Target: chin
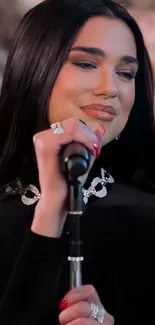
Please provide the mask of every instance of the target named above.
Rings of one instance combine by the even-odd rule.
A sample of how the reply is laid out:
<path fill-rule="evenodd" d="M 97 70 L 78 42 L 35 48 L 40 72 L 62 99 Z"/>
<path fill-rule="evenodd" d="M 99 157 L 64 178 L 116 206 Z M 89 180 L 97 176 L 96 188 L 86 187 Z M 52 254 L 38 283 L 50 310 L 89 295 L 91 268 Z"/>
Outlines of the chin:
<path fill-rule="evenodd" d="M 104 133 L 102 140 L 102 145 L 104 146 L 108 144 L 114 140 L 115 140 L 118 135 L 113 135 L 108 133 L 108 131 L 105 131 L 105 135 Z"/>
<path fill-rule="evenodd" d="M 90 129 L 94 132 L 95 132 L 97 128 L 101 125 L 102 125 L 106 124 L 102 122 L 104 121 L 98 120 L 87 120 L 89 119 L 85 120 L 85 122 Z"/>

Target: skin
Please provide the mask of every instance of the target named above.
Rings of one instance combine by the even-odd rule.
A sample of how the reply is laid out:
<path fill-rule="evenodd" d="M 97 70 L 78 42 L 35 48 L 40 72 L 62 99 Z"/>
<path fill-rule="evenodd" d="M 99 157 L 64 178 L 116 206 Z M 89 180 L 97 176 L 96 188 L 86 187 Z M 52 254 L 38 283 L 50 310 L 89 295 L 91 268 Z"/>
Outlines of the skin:
<path fill-rule="evenodd" d="M 73 116 L 86 122 L 89 127 L 94 131 L 100 124 L 104 125 L 105 131 L 103 142 L 104 145 L 112 140 L 119 134 L 125 126 L 135 99 L 135 77 L 138 66 L 136 62 L 137 57 L 135 41 L 132 33 L 126 24 L 119 20 L 102 17 L 97 17 L 87 21 L 77 38 L 70 51 L 68 57 L 61 70 L 56 81 L 51 97 L 49 111 L 49 119 L 51 123 L 64 120 L 69 117 Z M 105 121 L 101 119 L 92 118 L 85 113 L 82 107 L 93 103 L 97 103 L 112 106 L 116 114 L 113 121 Z M 96 48 L 104 52 L 104 55 L 96 55 L 84 52 L 76 49 L 77 47 Z M 128 63 L 129 59 L 125 61 L 124 56 L 127 56 L 135 59 L 135 63 Z"/>
<path fill-rule="evenodd" d="M 135 76 L 138 69 L 136 47 L 134 37 L 130 30 L 122 21 L 103 17 L 98 17 L 89 20 L 83 27 L 78 35 L 60 72 L 54 86 L 51 96 L 49 107 L 49 119 L 50 123 L 61 121 L 61 125 L 64 130 L 64 133 L 54 135 L 51 129 L 36 134 L 33 139 L 37 159 L 41 192 L 41 197 L 36 207 L 34 217 L 31 228 L 32 231 L 40 235 L 50 237 L 60 237 L 65 219 L 66 213 L 64 206 L 67 196 L 67 185 L 65 180 L 62 175 L 58 158 L 59 153 L 62 145 L 75 141 L 82 143 L 92 152 L 92 159 L 95 159 L 96 152 L 93 145 L 97 146 L 99 151 L 101 147 L 119 135 L 126 124 L 134 102 L 135 96 Z M 67 325 L 95 325 L 97 322 L 90 318 L 90 301 L 102 307 L 100 300 L 96 291 L 92 286 L 83 286 L 69 291 L 64 298 L 65 302 L 61 303 L 61 311 L 59 317 L 60 324 Z M 110 105 L 113 109 L 114 113 L 111 119 L 107 121 L 105 117 L 105 111 L 101 119 L 101 114 L 93 117 L 85 111 L 84 106 L 92 104 Z M 115 320 L 106 312 L 103 325 L 113 325 Z M 76 49 L 84 46 L 88 51 L 82 50 Z M 81 123 L 79 119 L 83 120 L 86 124 Z"/>

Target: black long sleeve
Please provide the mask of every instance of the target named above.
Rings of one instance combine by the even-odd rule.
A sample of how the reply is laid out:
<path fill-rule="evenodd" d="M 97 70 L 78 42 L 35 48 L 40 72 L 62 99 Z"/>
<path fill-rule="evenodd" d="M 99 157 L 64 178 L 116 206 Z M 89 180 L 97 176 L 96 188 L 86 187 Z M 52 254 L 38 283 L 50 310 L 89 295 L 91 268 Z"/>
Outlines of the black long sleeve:
<path fill-rule="evenodd" d="M 95 200 L 88 205 L 81 219 L 81 239 L 83 243 L 82 249 L 84 257 L 82 268 L 83 284 L 92 284 L 96 289 L 105 308 L 114 316 L 116 325 L 140 325 L 144 324 L 154 325 L 154 300 L 151 296 L 155 290 L 155 265 L 154 261 L 155 243 L 155 196 L 135 189 L 114 183 L 113 189 L 106 198 Z M 29 207 L 24 207 L 20 201 L 13 200 L 0 205 L 0 325 L 58 325 L 58 305 L 63 296 L 69 289 L 69 270 L 67 258 L 69 236 L 63 235 L 61 239 L 52 239 L 34 234 L 29 230 L 34 213 Z"/>
<path fill-rule="evenodd" d="M 1 204 L 0 221 L 0 243 L 1 241 L 0 256 L 1 265 L 0 272 L 0 286 L 1 290 L 0 311 L 0 325 L 15 324 L 32 325 L 47 324 L 57 324 L 58 314 L 58 286 L 62 264 L 66 253 L 67 241 L 65 238 L 50 238 L 38 235 L 29 230 L 33 215 L 33 211 L 29 211 L 29 209 L 22 206 L 20 202 L 12 201 L 6 207 L 5 203 Z"/>
<path fill-rule="evenodd" d="M 63 239 L 53 239 L 42 237 L 29 231 L 26 235 L 18 257 L 15 264 L 4 294 L 1 301 L 0 310 L 0 324 L 37 324 L 47 324 L 49 322 L 56 320 L 58 305 L 59 301 L 57 301 L 57 289 L 59 278 L 59 274 L 64 253 L 65 253 L 65 243 Z"/>

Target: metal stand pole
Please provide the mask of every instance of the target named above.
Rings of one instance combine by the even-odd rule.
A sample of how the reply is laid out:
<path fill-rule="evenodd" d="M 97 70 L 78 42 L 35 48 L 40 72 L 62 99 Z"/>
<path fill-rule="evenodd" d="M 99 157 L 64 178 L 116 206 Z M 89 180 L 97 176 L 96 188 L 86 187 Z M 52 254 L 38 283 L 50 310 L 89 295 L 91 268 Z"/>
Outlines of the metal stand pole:
<path fill-rule="evenodd" d="M 71 221 L 72 223 L 71 232 L 70 249 L 68 259 L 70 263 L 70 288 L 78 287 L 82 285 L 82 262 L 84 258 L 83 257 L 81 251 L 81 247 L 82 243 L 80 239 L 80 219 L 83 213 L 83 209 L 82 208 L 83 204 L 82 191 L 82 187 L 78 180 L 74 180 L 76 181 L 70 183 L 69 194 L 69 202 L 70 204 L 68 213 L 70 214 Z"/>

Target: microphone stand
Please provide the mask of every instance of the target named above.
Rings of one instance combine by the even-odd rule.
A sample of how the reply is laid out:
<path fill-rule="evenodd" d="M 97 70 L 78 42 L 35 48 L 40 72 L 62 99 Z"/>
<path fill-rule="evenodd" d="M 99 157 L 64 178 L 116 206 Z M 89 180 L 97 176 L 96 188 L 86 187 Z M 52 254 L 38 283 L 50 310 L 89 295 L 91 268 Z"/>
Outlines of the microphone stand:
<path fill-rule="evenodd" d="M 70 219 L 72 223 L 71 231 L 70 236 L 70 246 L 68 260 L 70 263 L 70 288 L 78 287 L 82 285 L 82 265 L 83 257 L 81 251 L 81 247 L 82 243 L 80 239 L 80 220 L 83 213 L 83 202 L 82 185 L 79 181 L 78 178 L 86 173 L 89 167 L 91 154 L 83 145 L 74 142 L 67 145 L 62 152 L 63 164 L 65 167 L 65 172 L 66 172 L 69 184 L 69 205 L 68 214 L 70 215 Z"/>
<path fill-rule="evenodd" d="M 68 212 L 70 216 L 72 224 L 71 230 L 70 249 L 69 253 L 68 260 L 70 263 L 70 288 L 78 287 L 82 285 L 82 263 L 83 259 L 84 259 L 82 255 L 81 248 L 82 243 L 80 239 L 80 219 L 83 213 L 82 208 L 83 203 L 82 190 L 82 186 L 80 182 L 76 179 L 75 181 L 70 182 L 69 191 L 69 210 Z"/>

